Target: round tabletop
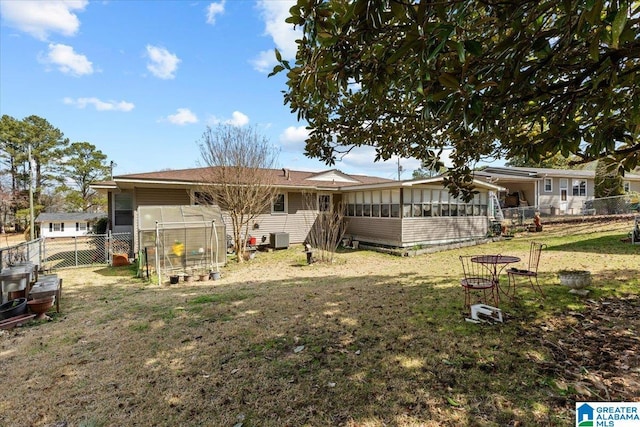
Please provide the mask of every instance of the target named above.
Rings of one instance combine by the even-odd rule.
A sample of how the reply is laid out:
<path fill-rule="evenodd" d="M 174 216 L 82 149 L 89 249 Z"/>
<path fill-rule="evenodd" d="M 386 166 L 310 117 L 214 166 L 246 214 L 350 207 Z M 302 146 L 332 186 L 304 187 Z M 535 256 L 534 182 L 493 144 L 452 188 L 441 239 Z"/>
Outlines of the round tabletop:
<path fill-rule="evenodd" d="M 513 256 L 497 255 L 482 255 L 480 256 L 476 256 L 471 258 L 472 263 L 473 262 L 487 264 L 506 264 L 519 262 L 522 260 L 518 257 Z"/>

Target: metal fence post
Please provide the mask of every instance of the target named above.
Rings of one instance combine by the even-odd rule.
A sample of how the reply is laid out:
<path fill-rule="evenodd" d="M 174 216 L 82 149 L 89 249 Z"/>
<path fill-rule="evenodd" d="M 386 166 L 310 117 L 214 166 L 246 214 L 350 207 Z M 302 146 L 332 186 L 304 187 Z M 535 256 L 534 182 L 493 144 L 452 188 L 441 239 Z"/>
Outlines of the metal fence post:
<path fill-rule="evenodd" d="M 112 234 L 111 230 L 107 230 L 107 233 L 105 237 L 105 246 L 104 244 L 105 250 L 105 264 L 110 265 L 109 261 L 111 252 L 112 252 Z"/>

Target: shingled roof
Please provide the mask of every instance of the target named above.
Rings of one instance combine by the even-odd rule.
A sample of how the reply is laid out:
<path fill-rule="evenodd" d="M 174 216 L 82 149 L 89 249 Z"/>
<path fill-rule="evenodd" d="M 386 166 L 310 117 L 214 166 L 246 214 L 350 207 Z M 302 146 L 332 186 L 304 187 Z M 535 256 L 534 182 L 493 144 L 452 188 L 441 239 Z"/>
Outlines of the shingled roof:
<path fill-rule="evenodd" d="M 70 213 L 44 212 L 39 214 L 35 221 L 36 222 L 62 222 L 69 221 L 67 222 L 80 221 L 93 221 L 107 216 L 107 213 L 98 213 L 78 212 Z"/>
<path fill-rule="evenodd" d="M 336 169 L 319 172 L 301 171 L 282 168 L 284 169 L 266 169 L 272 176 L 274 185 L 281 187 L 310 187 L 339 188 L 345 186 L 366 185 L 391 182 L 394 180 L 371 176 L 346 174 Z M 184 169 L 132 174 L 114 176 L 112 181 L 107 181 L 93 184 L 94 187 L 115 185 L 119 182 L 131 181 L 154 183 L 166 183 L 171 182 L 176 183 L 197 184 L 202 182 L 202 178 L 210 173 L 209 168 L 201 168 Z"/>

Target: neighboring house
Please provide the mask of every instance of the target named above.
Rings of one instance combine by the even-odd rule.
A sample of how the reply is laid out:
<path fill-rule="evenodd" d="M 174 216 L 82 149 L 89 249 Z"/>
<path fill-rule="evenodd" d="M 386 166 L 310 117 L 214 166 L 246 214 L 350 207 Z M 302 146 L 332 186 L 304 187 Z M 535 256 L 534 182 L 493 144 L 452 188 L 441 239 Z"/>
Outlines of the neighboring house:
<path fill-rule="evenodd" d="M 595 170 L 571 170 L 544 168 L 514 167 L 488 167 L 480 171 L 475 171 L 475 177 L 505 188 L 499 195 L 501 207 L 506 208 L 528 206 L 536 206 L 542 208 L 549 208 L 551 214 L 581 214 L 586 201 L 594 199 Z M 627 173 L 622 181 L 626 192 L 640 192 L 640 175 Z"/>
<path fill-rule="evenodd" d="M 98 220 L 107 216 L 105 213 L 91 213 L 82 212 L 78 213 L 42 213 L 34 220 L 40 227 L 40 237 L 50 238 L 57 237 L 71 237 L 82 236 L 88 234 L 92 231 L 93 226 Z"/>
<path fill-rule="evenodd" d="M 355 240 L 394 247 L 410 247 L 415 245 L 445 243 L 486 237 L 493 211 L 489 194 L 502 188 L 482 180 L 475 181 L 479 192 L 471 203 L 452 198 L 444 188 L 442 177 L 415 180 L 397 181 L 369 176 L 346 174 L 336 169 L 319 172 L 296 171 L 287 169 L 272 169 L 274 184 L 280 191 L 269 211 L 259 214 L 250 226 L 250 234 L 260 242 L 267 242 L 271 233 L 288 233 L 290 243 L 304 243 L 319 212 L 340 204 L 346 207 L 347 235 Z M 139 207 L 163 205 L 197 205 L 200 201 L 198 190 L 203 184 L 197 179 L 204 175 L 201 168 L 115 176 L 112 181 L 92 184 L 92 188 L 107 193 L 110 220 L 113 232 L 132 232 L 134 236 L 134 251 L 138 250 L 136 224 Z M 231 222 L 223 211 L 228 231 Z"/>

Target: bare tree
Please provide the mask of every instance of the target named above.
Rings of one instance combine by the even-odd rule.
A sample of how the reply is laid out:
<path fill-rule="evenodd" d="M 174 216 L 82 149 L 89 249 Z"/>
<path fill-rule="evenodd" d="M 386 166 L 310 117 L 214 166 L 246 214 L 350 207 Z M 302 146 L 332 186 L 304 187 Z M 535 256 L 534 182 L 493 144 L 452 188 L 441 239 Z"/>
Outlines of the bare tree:
<path fill-rule="evenodd" d="M 12 201 L 12 194 L 10 188 L 10 184 L 6 180 L 6 176 L 0 173 L 0 234 L 5 233 L 5 227 L 8 223 L 8 217 L 11 212 L 10 208 Z"/>
<path fill-rule="evenodd" d="M 199 145 L 206 172 L 202 178 L 203 184 L 200 189 L 201 197 L 216 203 L 231 218 L 232 234 L 237 261 L 242 263 L 249 231 L 249 225 L 256 216 L 269 211 L 276 195 L 277 189 L 274 185 L 274 168 L 277 158 L 277 153 L 266 138 L 260 135 L 251 127 L 237 127 L 229 125 L 220 125 L 213 129 L 209 126 L 205 132 Z"/>
<path fill-rule="evenodd" d="M 318 196 L 316 193 L 305 193 L 303 196 L 303 203 L 305 211 L 318 213 L 312 216 L 312 222 L 309 226 L 309 233 L 307 237 L 307 242 L 316 252 L 315 259 L 323 262 L 332 263 L 337 248 L 346 231 L 347 224 L 344 213 L 344 208 L 342 204 L 335 205 L 330 203 L 319 203 Z"/>

